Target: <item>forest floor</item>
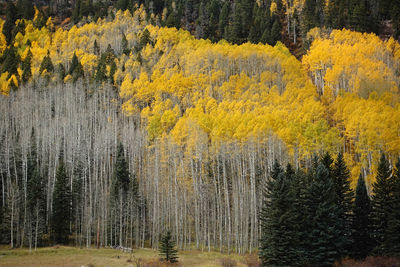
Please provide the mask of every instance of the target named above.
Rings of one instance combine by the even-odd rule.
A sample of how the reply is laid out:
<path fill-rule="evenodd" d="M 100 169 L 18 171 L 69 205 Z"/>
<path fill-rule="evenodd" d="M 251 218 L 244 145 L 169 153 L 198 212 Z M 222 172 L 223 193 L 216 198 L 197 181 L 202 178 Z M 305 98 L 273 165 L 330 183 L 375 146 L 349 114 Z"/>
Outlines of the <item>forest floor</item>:
<path fill-rule="evenodd" d="M 109 248 L 95 249 L 97 248 L 82 249 L 73 247 L 61 246 L 43 248 L 39 248 L 35 251 L 29 252 L 29 249 L 10 249 L 5 246 L 0 246 L 0 267 L 11 266 L 18 266 L 31 267 L 35 266 L 46 267 L 54 266 L 61 267 L 101 267 L 116 266 L 137 267 L 136 261 L 140 259 L 146 263 L 155 262 L 159 259 L 158 251 L 150 249 L 134 249 L 132 254 Z M 217 252 L 204 252 L 196 250 L 179 251 L 179 266 L 202 267 L 212 267 L 223 266 L 221 262 L 228 259 L 236 262 L 236 267 L 242 267 L 247 266 L 246 262 L 255 256 L 242 256 L 235 254 L 228 255 Z M 141 265 L 144 266 L 158 266 L 158 264 L 150 265 Z"/>

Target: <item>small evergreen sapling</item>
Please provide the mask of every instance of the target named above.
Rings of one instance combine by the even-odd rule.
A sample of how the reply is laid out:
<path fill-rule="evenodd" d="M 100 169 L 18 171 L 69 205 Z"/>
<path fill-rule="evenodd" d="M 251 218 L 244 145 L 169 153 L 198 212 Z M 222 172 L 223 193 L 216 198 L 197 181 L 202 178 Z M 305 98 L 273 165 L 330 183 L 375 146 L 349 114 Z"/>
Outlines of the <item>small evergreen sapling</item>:
<path fill-rule="evenodd" d="M 159 249 L 162 260 L 165 261 L 172 263 L 178 262 L 177 250 L 175 248 L 175 243 L 172 239 L 171 233 L 172 232 L 168 231 L 167 232 L 161 239 Z"/>

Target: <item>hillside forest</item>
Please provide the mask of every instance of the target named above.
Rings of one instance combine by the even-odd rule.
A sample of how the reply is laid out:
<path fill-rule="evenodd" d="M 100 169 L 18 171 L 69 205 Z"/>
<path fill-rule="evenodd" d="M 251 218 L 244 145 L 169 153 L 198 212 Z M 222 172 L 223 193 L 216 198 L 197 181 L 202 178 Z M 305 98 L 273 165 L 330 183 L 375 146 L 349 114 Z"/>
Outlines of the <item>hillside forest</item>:
<path fill-rule="evenodd" d="M 398 244 L 399 211 L 400 101 L 400 48 L 397 31 L 383 39 L 378 28 L 357 28 L 353 22 L 356 13 L 349 1 L 331 1 L 320 8 L 321 1 L 238 1 L 228 2 L 215 0 L 195 4 L 190 1 L 147 1 L 140 5 L 131 1 L 118 1 L 114 4 L 128 3 L 118 9 L 109 6 L 102 15 L 78 12 L 72 5 L 70 22 L 62 26 L 50 13 L 57 13 L 55 6 L 20 8 L 28 2 L 7 3 L 5 20 L 0 20 L 0 169 L 1 242 L 16 247 L 27 246 L 31 248 L 59 243 L 67 243 L 82 247 L 115 245 L 157 248 L 162 234 L 170 230 L 179 250 L 192 248 L 240 253 L 259 251 L 262 262 L 281 258 L 278 251 L 289 251 L 299 266 L 325 266 L 345 256 L 364 257 L 372 251 L 378 255 L 400 255 L 390 244 Z M 395 29 L 397 1 L 377 1 L 382 5 L 393 5 L 392 12 L 373 6 L 367 1 L 355 1 L 369 10 L 370 22 L 390 21 L 391 29 Z M 236 14 L 249 7 L 252 15 L 239 17 L 256 20 L 258 12 L 266 13 L 272 28 L 257 28 L 257 39 L 244 34 L 252 34 L 252 28 L 241 29 L 237 39 L 233 39 L 235 27 L 252 27 L 256 21 L 236 23 Z M 356 228 L 357 203 L 371 208 L 371 225 Z M 370 239 L 363 255 L 355 255 L 351 249 L 357 240 L 351 233 L 359 231 Z M 220 23 L 210 10 L 212 2 L 218 6 L 214 14 L 229 14 L 229 19 Z M 190 3 L 199 14 L 184 24 Z M 333 248 L 324 243 L 335 236 L 345 237 Z M 272 33 L 277 22 L 279 36 L 262 39 L 266 30 Z M 286 233 L 276 233 L 283 219 L 290 225 Z M 292 241 L 272 239 L 283 235 L 291 236 Z M 207 18 L 209 28 L 203 28 L 201 13 Z M 310 240 L 322 240 L 303 251 Z M 307 15 L 314 20 L 303 28 Z M 294 46 L 296 37 L 301 39 L 301 45 Z M 346 17 L 332 15 L 328 12 L 338 12 Z M 307 210 L 301 216 L 294 210 Z M 336 2 L 350 5 L 335 7 Z M 281 242 L 281 248 L 269 246 Z M 299 246 L 284 247 L 293 242 Z M 88 1 L 94 6 L 102 2 Z M 280 264 L 294 266 L 293 262 Z"/>

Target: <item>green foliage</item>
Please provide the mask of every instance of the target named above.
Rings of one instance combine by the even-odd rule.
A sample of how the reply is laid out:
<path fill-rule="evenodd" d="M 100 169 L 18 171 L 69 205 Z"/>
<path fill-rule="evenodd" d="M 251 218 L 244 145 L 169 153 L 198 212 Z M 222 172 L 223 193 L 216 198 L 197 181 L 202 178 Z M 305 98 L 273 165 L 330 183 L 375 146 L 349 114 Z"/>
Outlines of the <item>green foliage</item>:
<path fill-rule="evenodd" d="M 4 52 L 3 56 L 2 57 L 2 62 L 1 71 L 2 73 L 7 72 L 8 72 L 8 77 L 6 78 L 10 78 L 12 74 L 18 75 L 17 69 L 19 64 L 19 57 L 14 47 L 8 47 Z"/>
<path fill-rule="evenodd" d="M 339 153 L 335 162 L 333 166 L 331 175 L 334 183 L 336 194 L 336 203 L 339 209 L 339 218 L 343 224 L 338 227 L 340 227 L 341 235 L 343 235 L 345 244 L 341 249 L 344 249 L 339 253 L 342 255 L 349 255 L 350 250 L 352 242 L 351 237 L 351 232 L 352 216 L 353 204 L 354 192 L 350 186 L 350 173 L 345 164 L 342 153 Z"/>
<path fill-rule="evenodd" d="M 51 219 L 52 240 L 57 244 L 59 243 L 64 244 L 68 244 L 68 236 L 70 232 L 70 221 L 71 205 L 70 207 L 71 199 L 71 194 L 63 159 L 60 157 L 57 170 L 53 195 L 53 199 Z"/>
<path fill-rule="evenodd" d="M 44 57 L 41 63 L 39 73 L 41 74 L 46 70 L 48 72 L 53 72 L 54 70 L 54 66 L 51 60 L 49 50 L 47 54 L 45 57 Z"/>
<path fill-rule="evenodd" d="M 31 67 L 31 61 L 33 56 L 30 49 L 29 49 L 28 53 L 24 61 L 23 62 L 22 67 L 22 71 L 23 71 L 21 79 L 23 83 L 27 83 L 32 76 Z"/>
<path fill-rule="evenodd" d="M 167 233 L 161 237 L 161 238 L 159 246 L 160 257 L 161 256 L 163 261 L 167 261 L 168 262 L 173 263 L 177 262 L 178 257 L 177 255 L 178 251 L 175 248 L 175 243 L 172 238 L 171 233 L 170 231 L 167 231 Z"/>
<path fill-rule="evenodd" d="M 294 202 L 293 193 L 291 190 L 291 184 L 293 176 L 293 172 L 290 165 L 289 165 L 285 174 L 277 161 L 275 162 L 271 173 L 271 177 L 266 183 L 264 194 L 264 202 L 260 217 L 262 233 L 261 243 L 259 255 L 264 266 L 294 266 L 298 261 L 297 253 L 294 244 L 296 243 L 295 226 L 293 207 Z"/>
<path fill-rule="evenodd" d="M 124 152 L 124 148 L 122 144 L 123 143 L 119 143 L 117 149 L 117 154 L 114 169 L 112 181 L 113 185 L 112 194 L 114 198 L 117 198 L 120 194 L 125 196 L 127 192 L 129 188 L 130 178 L 129 170 L 127 161 L 125 159 Z"/>
<path fill-rule="evenodd" d="M 130 53 L 130 51 L 128 41 L 126 38 L 125 34 L 122 34 L 121 47 L 122 45 L 122 53 L 126 55 L 129 55 Z"/>
<path fill-rule="evenodd" d="M 73 79 L 73 82 L 76 82 L 79 78 L 84 77 L 84 72 L 82 64 L 79 62 L 78 57 L 77 58 L 75 51 L 73 57 L 74 58 L 72 58 L 69 71 L 69 74 L 72 75 Z"/>
<path fill-rule="evenodd" d="M 388 226 L 389 217 L 391 216 L 392 192 L 393 186 L 392 171 L 390 167 L 389 162 L 384 154 L 382 154 L 379 163 L 377 173 L 376 181 L 373 185 L 372 207 L 371 218 L 373 227 L 372 231 L 372 235 L 375 242 L 375 247 L 374 252 L 378 255 L 385 255 L 385 250 L 383 245 L 385 241 L 386 237 L 386 230 Z"/>
<path fill-rule="evenodd" d="M 6 10 L 6 19 L 3 26 L 3 33 L 6 38 L 7 44 L 11 44 L 12 42 L 12 32 L 15 26 L 15 22 L 17 18 L 17 10 L 13 2 L 12 1 L 8 1 L 7 3 Z"/>
<path fill-rule="evenodd" d="M 75 24 L 79 22 L 81 19 L 81 14 L 80 9 L 81 11 L 82 0 L 78 0 L 75 2 L 75 6 L 72 13 L 72 20 Z"/>
<path fill-rule="evenodd" d="M 373 241 L 370 236 L 371 230 L 371 223 L 370 219 L 371 207 L 371 201 L 369 196 L 367 190 L 364 179 L 360 173 L 360 176 L 357 183 L 355 199 L 353 211 L 354 217 L 352 225 L 353 233 L 352 237 L 354 241 L 353 245 L 352 254 L 351 256 L 357 259 L 364 259 L 369 255 L 372 250 L 373 245 Z"/>
<path fill-rule="evenodd" d="M 389 215 L 388 222 L 388 226 L 386 230 L 386 236 L 385 240 L 383 244 L 384 250 L 384 254 L 387 256 L 400 257 L 400 157 L 397 161 L 396 166 L 393 177 L 393 182 L 392 199 L 390 207 L 391 210 Z"/>
<path fill-rule="evenodd" d="M 97 40 L 94 41 L 93 49 L 93 53 L 96 55 L 100 55 L 100 48 L 97 42 Z"/>

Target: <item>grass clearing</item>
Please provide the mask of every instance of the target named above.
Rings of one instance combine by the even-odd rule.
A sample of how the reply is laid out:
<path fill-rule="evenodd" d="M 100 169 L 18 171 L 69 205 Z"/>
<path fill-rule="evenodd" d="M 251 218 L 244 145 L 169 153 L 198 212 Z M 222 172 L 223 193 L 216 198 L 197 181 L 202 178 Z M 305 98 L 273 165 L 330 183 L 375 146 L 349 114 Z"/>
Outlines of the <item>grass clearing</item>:
<path fill-rule="evenodd" d="M 102 267 L 117 266 L 136 267 L 135 260 L 140 258 L 146 260 L 150 260 L 159 258 L 157 250 L 147 249 L 134 249 L 132 254 L 109 248 L 103 248 L 99 249 L 93 248 L 79 248 L 64 246 L 59 246 L 43 248 L 39 248 L 35 251 L 29 252 L 29 249 L 10 249 L 4 246 L 0 246 L 0 267 L 12 266 L 35 267 L 48 267 L 52 266 L 63 267 Z M 180 266 L 199 267 L 221 267 L 221 259 L 228 258 L 235 260 L 238 267 L 245 267 L 246 257 L 235 254 L 228 255 L 217 252 L 204 252 L 196 250 L 180 251 L 178 252 Z"/>

